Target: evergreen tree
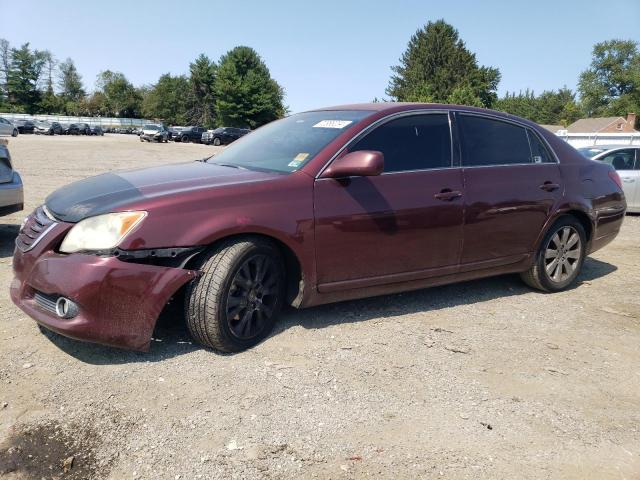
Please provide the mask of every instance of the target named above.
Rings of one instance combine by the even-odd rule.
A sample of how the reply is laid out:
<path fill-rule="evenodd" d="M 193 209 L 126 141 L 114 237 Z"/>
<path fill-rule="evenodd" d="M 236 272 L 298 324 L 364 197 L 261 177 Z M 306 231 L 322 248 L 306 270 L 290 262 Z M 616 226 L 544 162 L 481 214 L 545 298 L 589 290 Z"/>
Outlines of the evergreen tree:
<path fill-rule="evenodd" d="M 249 47 L 240 46 L 233 49 L 221 57 L 215 82 L 215 90 L 217 98 L 216 109 L 219 124 L 227 126 L 255 128 L 284 116 L 286 110 L 283 104 L 284 90 L 271 76 L 267 67 L 255 50 Z"/>
<path fill-rule="evenodd" d="M 59 87 L 61 96 L 65 102 L 78 102 L 84 98 L 86 94 L 83 86 L 82 79 L 76 68 L 72 58 L 68 58 L 59 65 Z"/>
<path fill-rule="evenodd" d="M 497 98 L 496 92 L 500 77 L 499 69 L 490 67 L 478 66 L 475 54 L 471 53 L 460 38 L 457 30 L 443 20 L 430 22 L 411 37 L 407 48 L 400 60 L 400 65 L 392 67 L 394 74 L 391 79 L 386 93 L 397 101 L 412 101 L 446 103 L 460 103 L 490 107 Z"/>
<path fill-rule="evenodd" d="M 11 49 L 11 61 L 7 75 L 8 103 L 13 106 L 17 110 L 22 110 L 28 113 L 35 113 L 38 108 L 38 103 L 40 99 L 40 93 L 37 87 L 44 62 L 41 55 L 37 52 L 32 52 L 29 47 L 29 43 L 25 43 L 18 49 Z"/>
<path fill-rule="evenodd" d="M 215 107 L 216 101 L 215 92 L 216 64 L 205 55 L 201 54 L 190 66 L 188 109 L 187 117 L 191 124 L 209 127 L 214 127 L 216 120 L 216 114 Z"/>

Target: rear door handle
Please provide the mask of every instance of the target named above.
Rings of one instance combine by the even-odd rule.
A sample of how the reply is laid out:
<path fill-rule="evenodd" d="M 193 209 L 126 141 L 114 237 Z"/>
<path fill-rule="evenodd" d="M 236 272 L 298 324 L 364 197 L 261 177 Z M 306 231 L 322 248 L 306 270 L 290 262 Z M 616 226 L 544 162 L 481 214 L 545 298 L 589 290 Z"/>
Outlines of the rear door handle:
<path fill-rule="evenodd" d="M 622 181 L 626 183 L 631 183 L 635 182 L 635 178 L 629 177 L 622 177 Z"/>
<path fill-rule="evenodd" d="M 560 184 L 549 182 L 551 181 L 547 181 L 538 187 L 541 189 L 550 192 L 556 190 L 560 188 Z"/>
<path fill-rule="evenodd" d="M 444 189 L 440 192 L 435 194 L 433 198 L 444 201 L 451 201 L 462 196 L 462 192 L 458 191 L 453 191 L 450 189 Z"/>

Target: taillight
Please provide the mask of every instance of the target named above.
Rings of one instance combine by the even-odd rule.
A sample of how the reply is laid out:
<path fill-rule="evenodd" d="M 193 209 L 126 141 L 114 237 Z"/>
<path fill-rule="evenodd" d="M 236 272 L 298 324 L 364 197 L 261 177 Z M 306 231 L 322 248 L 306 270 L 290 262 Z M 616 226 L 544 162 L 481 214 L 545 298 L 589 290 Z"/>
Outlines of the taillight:
<path fill-rule="evenodd" d="M 622 190 L 622 182 L 620 177 L 616 171 L 614 170 L 609 170 L 608 174 L 609 176 L 620 189 Z"/>

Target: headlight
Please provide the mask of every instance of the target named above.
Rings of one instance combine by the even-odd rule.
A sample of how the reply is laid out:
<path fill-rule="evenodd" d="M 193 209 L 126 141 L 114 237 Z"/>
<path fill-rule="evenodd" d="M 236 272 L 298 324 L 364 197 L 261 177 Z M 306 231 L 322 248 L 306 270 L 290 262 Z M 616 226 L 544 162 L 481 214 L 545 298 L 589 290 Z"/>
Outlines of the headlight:
<path fill-rule="evenodd" d="M 147 213 L 143 211 L 137 211 L 133 212 L 126 212 L 112 213 L 86 218 L 78 223 L 68 232 L 61 245 L 60 251 L 66 253 L 72 253 L 82 251 L 100 251 L 113 249 L 143 220 Z"/>

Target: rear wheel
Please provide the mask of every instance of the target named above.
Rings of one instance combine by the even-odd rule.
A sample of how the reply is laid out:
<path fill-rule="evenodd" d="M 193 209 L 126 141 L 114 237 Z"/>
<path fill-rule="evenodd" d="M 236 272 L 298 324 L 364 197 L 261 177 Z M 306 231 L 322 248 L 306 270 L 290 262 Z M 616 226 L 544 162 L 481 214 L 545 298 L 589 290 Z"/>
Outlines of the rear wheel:
<path fill-rule="evenodd" d="M 529 270 L 521 275 L 522 279 L 531 287 L 548 292 L 554 292 L 564 290 L 575 281 L 580 271 L 586 255 L 586 234 L 583 226 L 575 217 L 565 216 L 557 220 L 549 230 L 542 241 L 533 264 Z"/>
<path fill-rule="evenodd" d="M 12 137 L 17 137 L 18 133 L 18 130 L 16 129 L 14 129 L 12 133 Z"/>
<path fill-rule="evenodd" d="M 201 269 L 204 274 L 188 286 L 186 297 L 186 322 L 192 336 L 200 343 L 220 351 L 231 352 L 241 351 L 258 343 L 269 334 L 282 307 L 284 299 L 284 285 L 285 273 L 282 258 L 278 250 L 271 243 L 261 239 L 249 238 L 225 242 L 213 250 L 203 261 Z"/>

